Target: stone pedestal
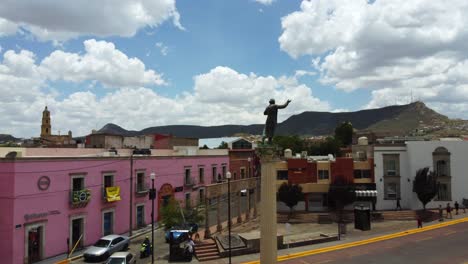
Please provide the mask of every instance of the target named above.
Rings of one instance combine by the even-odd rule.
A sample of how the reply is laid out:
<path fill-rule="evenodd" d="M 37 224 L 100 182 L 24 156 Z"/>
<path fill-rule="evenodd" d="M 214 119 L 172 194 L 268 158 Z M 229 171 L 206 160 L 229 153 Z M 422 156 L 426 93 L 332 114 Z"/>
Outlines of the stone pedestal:
<path fill-rule="evenodd" d="M 209 220 L 209 211 L 210 207 L 209 200 L 208 198 L 205 198 L 205 226 L 204 239 L 212 238 L 211 237 L 210 225 Z"/>
<path fill-rule="evenodd" d="M 276 164 L 279 160 L 275 146 L 265 145 L 267 146 L 260 146 L 257 150 L 257 154 L 260 158 L 261 164 L 261 205 L 260 232 L 261 236 L 260 241 L 260 262 L 263 263 L 273 264 L 277 263 L 277 221 L 276 198 Z"/>
<path fill-rule="evenodd" d="M 220 216 L 220 208 L 221 198 L 219 195 L 217 198 L 217 232 L 221 232 L 222 228 L 222 226 Z"/>

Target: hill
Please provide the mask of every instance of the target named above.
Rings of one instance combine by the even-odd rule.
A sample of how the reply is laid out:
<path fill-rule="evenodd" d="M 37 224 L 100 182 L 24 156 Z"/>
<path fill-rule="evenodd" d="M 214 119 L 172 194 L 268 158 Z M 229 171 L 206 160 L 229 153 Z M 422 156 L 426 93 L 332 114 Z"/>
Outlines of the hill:
<path fill-rule="evenodd" d="M 0 143 L 13 142 L 17 142 L 19 139 L 12 136 L 8 134 L 0 134 Z"/>
<path fill-rule="evenodd" d="M 362 110 L 353 112 L 332 113 L 328 112 L 304 112 L 300 114 L 291 116 L 286 120 L 278 124 L 277 135 L 324 135 L 333 134 L 335 127 L 340 123 L 346 121 L 350 121 L 357 130 L 367 130 L 377 132 L 388 132 L 394 135 L 404 135 L 421 128 L 437 130 L 443 128 L 451 119 L 434 111 L 421 102 L 416 102 L 411 104 L 403 105 L 391 106 L 375 109 Z M 240 125 L 203 126 L 181 125 L 174 125 L 154 127 L 147 128 L 140 131 L 129 131 L 121 127 L 114 124 L 107 124 L 97 132 L 101 133 L 105 133 L 130 136 L 159 133 L 164 134 L 172 134 L 179 137 L 189 137 L 204 138 L 230 136 L 238 133 L 255 134 L 257 135 L 262 134 L 264 124 L 256 124 L 244 126 Z"/>

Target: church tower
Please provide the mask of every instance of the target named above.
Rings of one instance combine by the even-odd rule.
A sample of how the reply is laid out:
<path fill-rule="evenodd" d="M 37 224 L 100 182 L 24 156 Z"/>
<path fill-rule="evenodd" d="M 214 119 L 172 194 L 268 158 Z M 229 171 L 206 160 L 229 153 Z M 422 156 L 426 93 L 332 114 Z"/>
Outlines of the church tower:
<path fill-rule="evenodd" d="M 46 106 L 43 112 L 42 117 L 41 134 L 40 136 L 44 138 L 45 137 L 47 137 L 51 135 L 51 128 L 50 113 L 47 108 L 47 106 Z"/>

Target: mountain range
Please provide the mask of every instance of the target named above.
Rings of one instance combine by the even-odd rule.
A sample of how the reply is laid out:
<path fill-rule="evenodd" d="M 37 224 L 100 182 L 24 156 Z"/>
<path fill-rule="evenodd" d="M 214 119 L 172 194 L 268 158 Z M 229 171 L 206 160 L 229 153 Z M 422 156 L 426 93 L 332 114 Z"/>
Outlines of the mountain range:
<path fill-rule="evenodd" d="M 405 135 L 419 129 L 424 129 L 432 131 L 443 129 L 451 120 L 447 117 L 438 113 L 431 109 L 421 102 L 415 102 L 410 104 L 389 106 L 381 108 L 339 113 L 307 111 L 290 117 L 284 121 L 278 124 L 276 134 L 281 135 L 300 135 L 304 136 L 325 135 L 333 134 L 335 127 L 339 124 L 346 121 L 350 121 L 355 129 L 394 135 Z M 183 137 L 206 138 L 231 136 L 240 133 L 257 135 L 261 135 L 263 130 L 264 124 L 240 125 L 202 126 L 188 125 L 174 125 L 150 127 L 139 131 L 127 130 L 115 124 L 109 123 L 96 132 L 128 136 L 133 136 L 149 134 L 171 134 L 177 137 Z"/>

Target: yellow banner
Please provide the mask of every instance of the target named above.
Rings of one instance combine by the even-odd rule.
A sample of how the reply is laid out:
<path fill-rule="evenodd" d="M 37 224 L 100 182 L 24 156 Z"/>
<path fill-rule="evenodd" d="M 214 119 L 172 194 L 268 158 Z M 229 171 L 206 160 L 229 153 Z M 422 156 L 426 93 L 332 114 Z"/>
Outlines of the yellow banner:
<path fill-rule="evenodd" d="M 107 187 L 106 190 L 106 197 L 108 202 L 120 201 L 121 200 L 120 195 L 120 187 L 118 186 L 113 186 L 111 187 Z"/>

